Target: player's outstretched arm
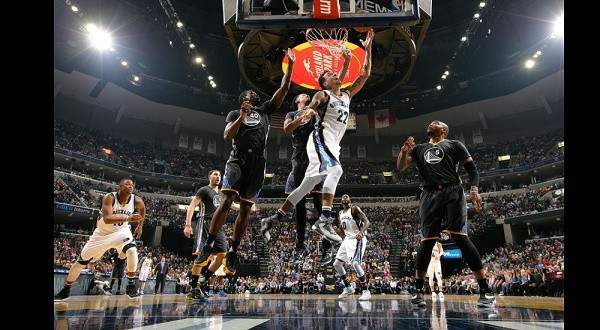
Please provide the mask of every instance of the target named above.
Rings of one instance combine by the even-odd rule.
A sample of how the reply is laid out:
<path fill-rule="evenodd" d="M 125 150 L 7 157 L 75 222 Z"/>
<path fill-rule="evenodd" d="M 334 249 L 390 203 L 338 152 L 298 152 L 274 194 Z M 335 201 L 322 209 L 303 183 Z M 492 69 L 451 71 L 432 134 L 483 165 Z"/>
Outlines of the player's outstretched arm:
<path fill-rule="evenodd" d="M 272 103 L 274 104 L 275 108 L 279 108 L 283 102 L 288 91 L 291 83 L 291 78 L 293 69 L 293 65 L 296 58 L 294 50 L 289 47 L 286 52 L 286 56 L 288 57 L 288 65 L 285 73 L 282 79 L 281 84 L 277 91 L 273 95 L 271 99 Z"/>
<path fill-rule="evenodd" d="M 356 79 L 351 86 L 346 89 L 351 97 L 360 91 L 369 77 L 371 73 L 371 55 L 372 41 L 374 36 L 374 32 L 372 27 L 367 34 L 365 41 L 361 40 L 362 45 L 365 49 L 365 59 L 362 71 L 360 75 Z"/>

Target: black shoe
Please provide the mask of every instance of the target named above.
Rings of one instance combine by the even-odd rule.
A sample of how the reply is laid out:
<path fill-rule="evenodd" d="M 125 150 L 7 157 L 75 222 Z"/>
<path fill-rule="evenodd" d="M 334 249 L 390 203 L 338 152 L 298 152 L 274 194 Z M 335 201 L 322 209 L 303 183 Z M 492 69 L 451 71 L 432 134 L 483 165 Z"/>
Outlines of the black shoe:
<path fill-rule="evenodd" d="M 198 266 L 203 267 L 207 266 L 210 258 L 214 252 L 214 248 L 210 245 L 204 245 L 202 252 L 197 258 L 194 262 L 195 265 L 200 265 Z"/>
<path fill-rule="evenodd" d="M 261 219 L 261 225 L 260 232 L 262 236 L 267 243 L 271 240 L 270 229 L 272 228 L 273 224 L 277 224 L 279 222 L 277 218 L 277 213 L 269 217 Z"/>
<path fill-rule="evenodd" d="M 319 263 L 321 266 L 325 266 L 333 261 L 334 257 L 334 251 L 338 250 L 340 245 L 341 244 L 331 243 L 330 247 L 325 251 L 325 255 L 321 257 Z"/>
<path fill-rule="evenodd" d="M 59 293 L 54 296 L 54 301 L 63 301 L 69 298 L 70 296 L 71 287 L 69 286 L 65 286 Z"/>
<path fill-rule="evenodd" d="M 422 290 L 418 290 L 415 294 L 416 295 L 412 296 L 411 302 L 414 307 L 422 307 L 426 306 L 426 303 L 423 297 L 423 292 Z"/>
<path fill-rule="evenodd" d="M 189 292 L 187 296 L 188 299 L 199 299 L 204 297 L 204 295 L 200 288 L 196 287 Z"/>
<path fill-rule="evenodd" d="M 489 307 L 494 305 L 495 301 L 495 295 L 489 290 L 485 291 L 487 292 L 482 292 L 477 303 L 477 306 L 482 307 Z"/>
<path fill-rule="evenodd" d="M 226 255 L 226 266 L 225 264 L 224 270 L 226 274 L 231 276 L 235 275 L 237 268 L 239 264 L 237 253 L 237 252 L 233 251 L 229 251 Z"/>
<path fill-rule="evenodd" d="M 331 255 L 330 254 L 326 254 L 325 256 L 320 258 L 319 261 L 319 265 L 321 266 L 325 266 L 332 262 L 333 259 Z"/>
<path fill-rule="evenodd" d="M 297 245 L 296 250 L 297 251 L 295 256 L 296 258 L 295 262 L 298 263 L 302 263 L 306 260 L 305 259 L 310 253 L 307 246 L 303 244 L 302 245 L 298 247 Z"/>
<path fill-rule="evenodd" d="M 135 284 L 128 284 L 126 287 L 126 293 L 129 298 L 136 298 L 140 296 L 140 294 L 136 289 Z"/>

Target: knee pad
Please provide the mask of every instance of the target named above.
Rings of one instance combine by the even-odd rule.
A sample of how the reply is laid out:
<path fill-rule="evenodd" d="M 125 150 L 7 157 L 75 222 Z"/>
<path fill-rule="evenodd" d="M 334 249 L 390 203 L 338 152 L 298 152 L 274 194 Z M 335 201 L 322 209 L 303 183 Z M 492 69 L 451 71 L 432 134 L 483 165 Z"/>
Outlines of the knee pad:
<path fill-rule="evenodd" d="M 346 274 L 344 266 L 344 263 L 339 260 L 340 259 L 335 259 L 333 266 L 336 271 L 338 275 L 342 276 Z"/>
<path fill-rule="evenodd" d="M 358 276 L 359 277 L 361 277 L 365 275 L 365 273 L 361 266 L 359 262 L 354 261 L 353 260 L 352 265 Z"/>
<path fill-rule="evenodd" d="M 323 193 L 326 193 L 334 195 L 339 181 L 343 173 L 343 171 L 340 164 L 335 166 L 331 167 L 327 170 L 329 171 L 323 185 L 323 190 L 322 188 Z"/>
<path fill-rule="evenodd" d="M 129 273 L 133 272 L 135 273 L 137 269 L 138 261 L 138 256 L 137 249 L 134 243 L 126 251 L 125 249 L 125 253 L 127 257 L 127 272 Z"/>

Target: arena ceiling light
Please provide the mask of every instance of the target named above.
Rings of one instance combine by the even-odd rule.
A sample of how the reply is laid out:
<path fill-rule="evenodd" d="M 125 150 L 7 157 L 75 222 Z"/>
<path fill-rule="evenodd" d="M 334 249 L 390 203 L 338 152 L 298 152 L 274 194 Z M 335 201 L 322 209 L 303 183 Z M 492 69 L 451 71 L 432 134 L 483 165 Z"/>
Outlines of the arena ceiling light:
<path fill-rule="evenodd" d="M 90 23 L 86 25 L 86 29 L 89 34 L 89 38 L 91 42 L 92 46 L 102 50 L 108 49 L 112 46 L 112 41 L 111 37 L 109 33 L 105 31 L 103 31 L 95 25 Z"/>

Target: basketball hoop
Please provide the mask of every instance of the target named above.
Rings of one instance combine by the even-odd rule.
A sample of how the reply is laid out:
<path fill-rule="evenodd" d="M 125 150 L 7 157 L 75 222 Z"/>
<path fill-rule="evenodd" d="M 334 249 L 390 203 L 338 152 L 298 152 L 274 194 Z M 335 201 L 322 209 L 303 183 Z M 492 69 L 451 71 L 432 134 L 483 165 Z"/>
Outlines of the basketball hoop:
<path fill-rule="evenodd" d="M 309 42 L 313 47 L 317 47 L 328 50 L 332 56 L 338 58 L 342 55 L 342 51 L 348 39 L 348 32 L 347 28 L 342 27 L 340 28 L 308 28 L 305 33 L 307 42 Z"/>

